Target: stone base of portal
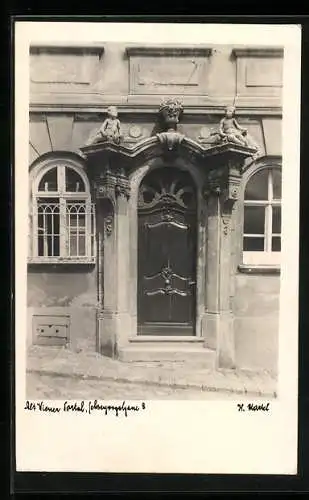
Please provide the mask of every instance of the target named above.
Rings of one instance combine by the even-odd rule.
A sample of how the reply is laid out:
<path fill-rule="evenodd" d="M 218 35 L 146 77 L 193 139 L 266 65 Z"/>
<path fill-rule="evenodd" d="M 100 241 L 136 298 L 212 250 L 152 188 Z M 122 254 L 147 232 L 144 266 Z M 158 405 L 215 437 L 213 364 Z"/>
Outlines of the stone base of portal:
<path fill-rule="evenodd" d="M 204 347 L 202 338 L 192 337 L 183 337 L 179 338 L 175 337 L 156 338 L 152 337 L 146 338 L 141 336 L 130 340 L 127 346 L 119 350 L 119 360 L 126 362 L 133 362 L 137 361 L 150 362 L 183 362 L 193 364 L 201 368 L 215 369 L 216 363 L 216 351 Z"/>

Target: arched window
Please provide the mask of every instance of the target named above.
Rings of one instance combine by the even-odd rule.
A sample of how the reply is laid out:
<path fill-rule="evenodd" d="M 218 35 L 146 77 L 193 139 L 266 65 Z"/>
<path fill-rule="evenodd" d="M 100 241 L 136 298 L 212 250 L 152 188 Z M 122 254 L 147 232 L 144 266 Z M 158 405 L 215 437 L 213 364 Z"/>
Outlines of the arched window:
<path fill-rule="evenodd" d="M 94 262 L 95 254 L 95 211 L 91 200 L 87 177 L 84 172 L 71 162 L 54 162 L 40 169 L 32 184 L 32 248 L 30 262 Z"/>
<path fill-rule="evenodd" d="M 249 177 L 245 187 L 244 198 L 243 250 L 243 263 L 250 265 L 276 265 L 280 264 L 281 239 L 281 169 L 277 166 L 264 166 Z"/>

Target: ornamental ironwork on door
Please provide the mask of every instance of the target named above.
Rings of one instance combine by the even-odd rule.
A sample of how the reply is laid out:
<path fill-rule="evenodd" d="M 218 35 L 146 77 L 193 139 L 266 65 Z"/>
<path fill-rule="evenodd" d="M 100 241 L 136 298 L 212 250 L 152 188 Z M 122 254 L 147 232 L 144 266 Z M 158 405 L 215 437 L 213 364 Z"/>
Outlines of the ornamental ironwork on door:
<path fill-rule="evenodd" d="M 139 227 L 138 238 L 138 334 L 147 335 L 195 335 L 196 285 L 196 198 L 194 186 L 189 173 L 170 167 L 164 167 L 153 171 L 145 177 L 140 187 L 139 193 L 138 214 Z"/>

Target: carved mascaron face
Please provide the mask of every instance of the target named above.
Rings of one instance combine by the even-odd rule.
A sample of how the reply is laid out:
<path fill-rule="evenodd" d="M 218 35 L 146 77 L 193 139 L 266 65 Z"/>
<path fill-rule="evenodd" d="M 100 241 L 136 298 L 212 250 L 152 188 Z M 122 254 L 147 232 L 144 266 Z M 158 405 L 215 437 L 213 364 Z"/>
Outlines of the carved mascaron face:
<path fill-rule="evenodd" d="M 168 99 L 162 103 L 159 110 L 167 126 L 178 124 L 180 116 L 183 110 L 183 107 L 181 102 L 175 99 Z"/>

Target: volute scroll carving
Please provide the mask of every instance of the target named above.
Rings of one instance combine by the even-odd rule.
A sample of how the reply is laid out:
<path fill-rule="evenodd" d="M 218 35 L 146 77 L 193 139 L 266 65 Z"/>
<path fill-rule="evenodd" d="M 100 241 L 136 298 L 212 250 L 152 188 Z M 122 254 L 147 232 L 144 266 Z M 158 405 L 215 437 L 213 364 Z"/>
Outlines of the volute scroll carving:
<path fill-rule="evenodd" d="M 96 199 L 102 199 L 107 198 L 114 201 L 120 196 L 122 196 L 129 200 L 130 194 L 130 189 L 129 180 L 127 176 L 123 171 L 106 169 L 105 171 L 96 176 L 94 183 L 94 191 Z"/>
<path fill-rule="evenodd" d="M 115 189 L 117 180 L 115 175 L 110 172 L 107 168 L 105 171 L 100 173 L 100 174 L 95 176 L 94 183 L 94 194 L 97 199 L 108 199 L 113 200 L 115 196 Z"/>
<path fill-rule="evenodd" d="M 237 200 L 239 196 L 239 190 L 241 179 L 241 167 L 237 164 L 232 166 L 227 163 L 226 165 L 215 168 L 208 173 L 208 177 L 203 190 L 204 199 L 208 199 L 211 196 L 219 196 L 222 204 L 227 210 L 231 209 L 233 205 Z"/>

